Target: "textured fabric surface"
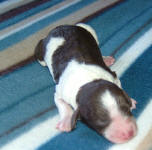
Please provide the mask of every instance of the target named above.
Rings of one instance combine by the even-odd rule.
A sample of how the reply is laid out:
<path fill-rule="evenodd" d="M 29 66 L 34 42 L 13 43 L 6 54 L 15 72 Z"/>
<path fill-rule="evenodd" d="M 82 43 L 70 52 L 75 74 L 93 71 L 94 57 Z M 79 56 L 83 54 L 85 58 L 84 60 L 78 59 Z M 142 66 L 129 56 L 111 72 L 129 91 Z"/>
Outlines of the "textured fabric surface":
<path fill-rule="evenodd" d="M 152 5 L 151 1 L 138 0 L 126 0 L 122 1 L 116 0 L 54 0 L 30 0 L 26 3 L 19 1 L 14 1 L 15 5 L 12 9 L 7 1 L 1 1 L 0 3 L 6 7 L 6 11 L 0 12 L 0 149 L 5 150 L 57 150 L 123 150 L 150 150 L 152 138 Z M 51 29 L 58 25 L 65 24 L 74 24 L 78 22 L 83 22 L 92 26 L 97 33 L 100 45 L 101 51 L 103 55 L 110 55 L 116 58 L 115 64 L 111 67 L 119 76 L 125 91 L 138 102 L 137 107 L 133 112 L 137 120 L 138 129 L 138 133 L 136 137 L 128 143 L 119 145 L 112 144 L 103 137 L 99 135 L 80 121 L 78 121 L 76 129 L 69 133 L 61 133 L 54 128 L 59 118 L 57 110 L 54 104 L 53 97 L 55 85 L 47 68 L 39 65 L 35 60 L 33 56 L 35 47 L 39 40 L 46 36 Z"/>

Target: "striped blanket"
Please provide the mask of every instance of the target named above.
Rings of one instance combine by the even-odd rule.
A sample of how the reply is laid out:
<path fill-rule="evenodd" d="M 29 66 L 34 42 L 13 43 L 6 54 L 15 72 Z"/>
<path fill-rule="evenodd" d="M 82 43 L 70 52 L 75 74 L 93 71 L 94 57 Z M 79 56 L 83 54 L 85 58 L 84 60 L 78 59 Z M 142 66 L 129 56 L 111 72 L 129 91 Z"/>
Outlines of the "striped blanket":
<path fill-rule="evenodd" d="M 3 150 L 148 150 L 152 149 L 152 2 L 147 0 L 93 0 L 25 0 L 1 0 L 0 3 L 0 149 Z M 123 87 L 131 97 L 137 100 L 138 104 L 136 109 L 133 113 L 137 120 L 138 130 L 137 136 L 126 144 L 112 144 L 80 121 L 79 120 L 75 130 L 69 133 L 61 133 L 54 128 L 59 118 L 58 113 L 53 100 L 54 89 L 55 85 L 47 68 L 41 66 L 34 60 L 34 49 L 39 40 L 46 36 L 51 29 L 58 25 L 65 24 L 74 24 L 78 22 L 84 22 L 90 25 L 96 30 L 99 40 L 102 53 L 104 56 L 111 55 L 117 59 L 111 69 L 116 71 L 121 80 Z"/>

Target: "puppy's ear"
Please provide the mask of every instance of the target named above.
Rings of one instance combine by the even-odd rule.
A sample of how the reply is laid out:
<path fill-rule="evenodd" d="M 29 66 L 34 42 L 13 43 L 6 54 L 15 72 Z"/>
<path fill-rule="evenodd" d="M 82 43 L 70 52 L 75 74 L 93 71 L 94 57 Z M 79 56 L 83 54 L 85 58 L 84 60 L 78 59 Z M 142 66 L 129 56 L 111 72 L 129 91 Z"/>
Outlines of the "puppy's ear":
<path fill-rule="evenodd" d="M 42 66 L 46 66 L 46 65 L 44 61 L 45 52 L 46 50 L 44 42 L 44 39 L 41 39 L 37 45 L 35 49 L 35 55 L 36 61 L 37 59 Z"/>
<path fill-rule="evenodd" d="M 74 112 L 72 116 L 71 123 L 71 129 L 73 130 L 76 126 L 77 121 L 80 115 L 79 106 Z"/>

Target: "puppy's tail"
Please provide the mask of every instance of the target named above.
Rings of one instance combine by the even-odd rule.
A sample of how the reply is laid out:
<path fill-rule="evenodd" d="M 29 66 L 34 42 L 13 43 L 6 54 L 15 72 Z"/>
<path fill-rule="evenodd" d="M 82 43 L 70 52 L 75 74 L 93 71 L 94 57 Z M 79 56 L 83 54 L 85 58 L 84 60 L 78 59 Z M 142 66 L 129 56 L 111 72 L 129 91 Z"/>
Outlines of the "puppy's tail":
<path fill-rule="evenodd" d="M 81 27 L 85 29 L 92 34 L 92 35 L 96 41 L 99 46 L 99 43 L 95 30 L 90 26 L 86 24 L 82 23 L 79 23 L 75 25 Z"/>
<path fill-rule="evenodd" d="M 35 49 L 35 57 L 37 61 L 38 59 L 38 61 L 42 66 L 46 66 L 46 64 L 44 60 L 45 50 L 45 48 L 43 40 L 44 39 L 40 40 Z"/>

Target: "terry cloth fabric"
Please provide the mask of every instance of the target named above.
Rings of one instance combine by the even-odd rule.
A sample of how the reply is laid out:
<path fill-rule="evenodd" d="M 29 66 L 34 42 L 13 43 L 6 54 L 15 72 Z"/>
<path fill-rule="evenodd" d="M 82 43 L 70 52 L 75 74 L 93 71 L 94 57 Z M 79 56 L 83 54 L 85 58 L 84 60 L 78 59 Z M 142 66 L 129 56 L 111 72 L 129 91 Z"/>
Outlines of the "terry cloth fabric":
<path fill-rule="evenodd" d="M 152 5 L 151 1 L 139 0 L 93 0 L 30 0 L 25 1 L 19 0 L 12 1 L 4 0 L 0 2 L 0 149 L 3 150 L 88 150 L 150 150 L 152 147 Z M 74 24 L 78 22 L 83 22 L 90 25 L 96 30 L 99 40 L 102 54 L 106 56 L 110 55 L 116 58 L 116 63 L 110 68 L 118 73 L 123 87 L 131 97 L 137 100 L 138 104 L 136 109 L 133 113 L 137 120 L 138 130 L 137 136 L 132 140 L 125 144 L 112 144 L 80 121 L 78 122 L 75 130 L 69 133 L 61 133 L 55 129 L 59 116 L 53 100 L 54 89 L 55 85 L 47 68 L 39 65 L 34 58 L 34 49 L 39 40 L 46 36 L 51 29 L 58 25 L 65 24 Z"/>

